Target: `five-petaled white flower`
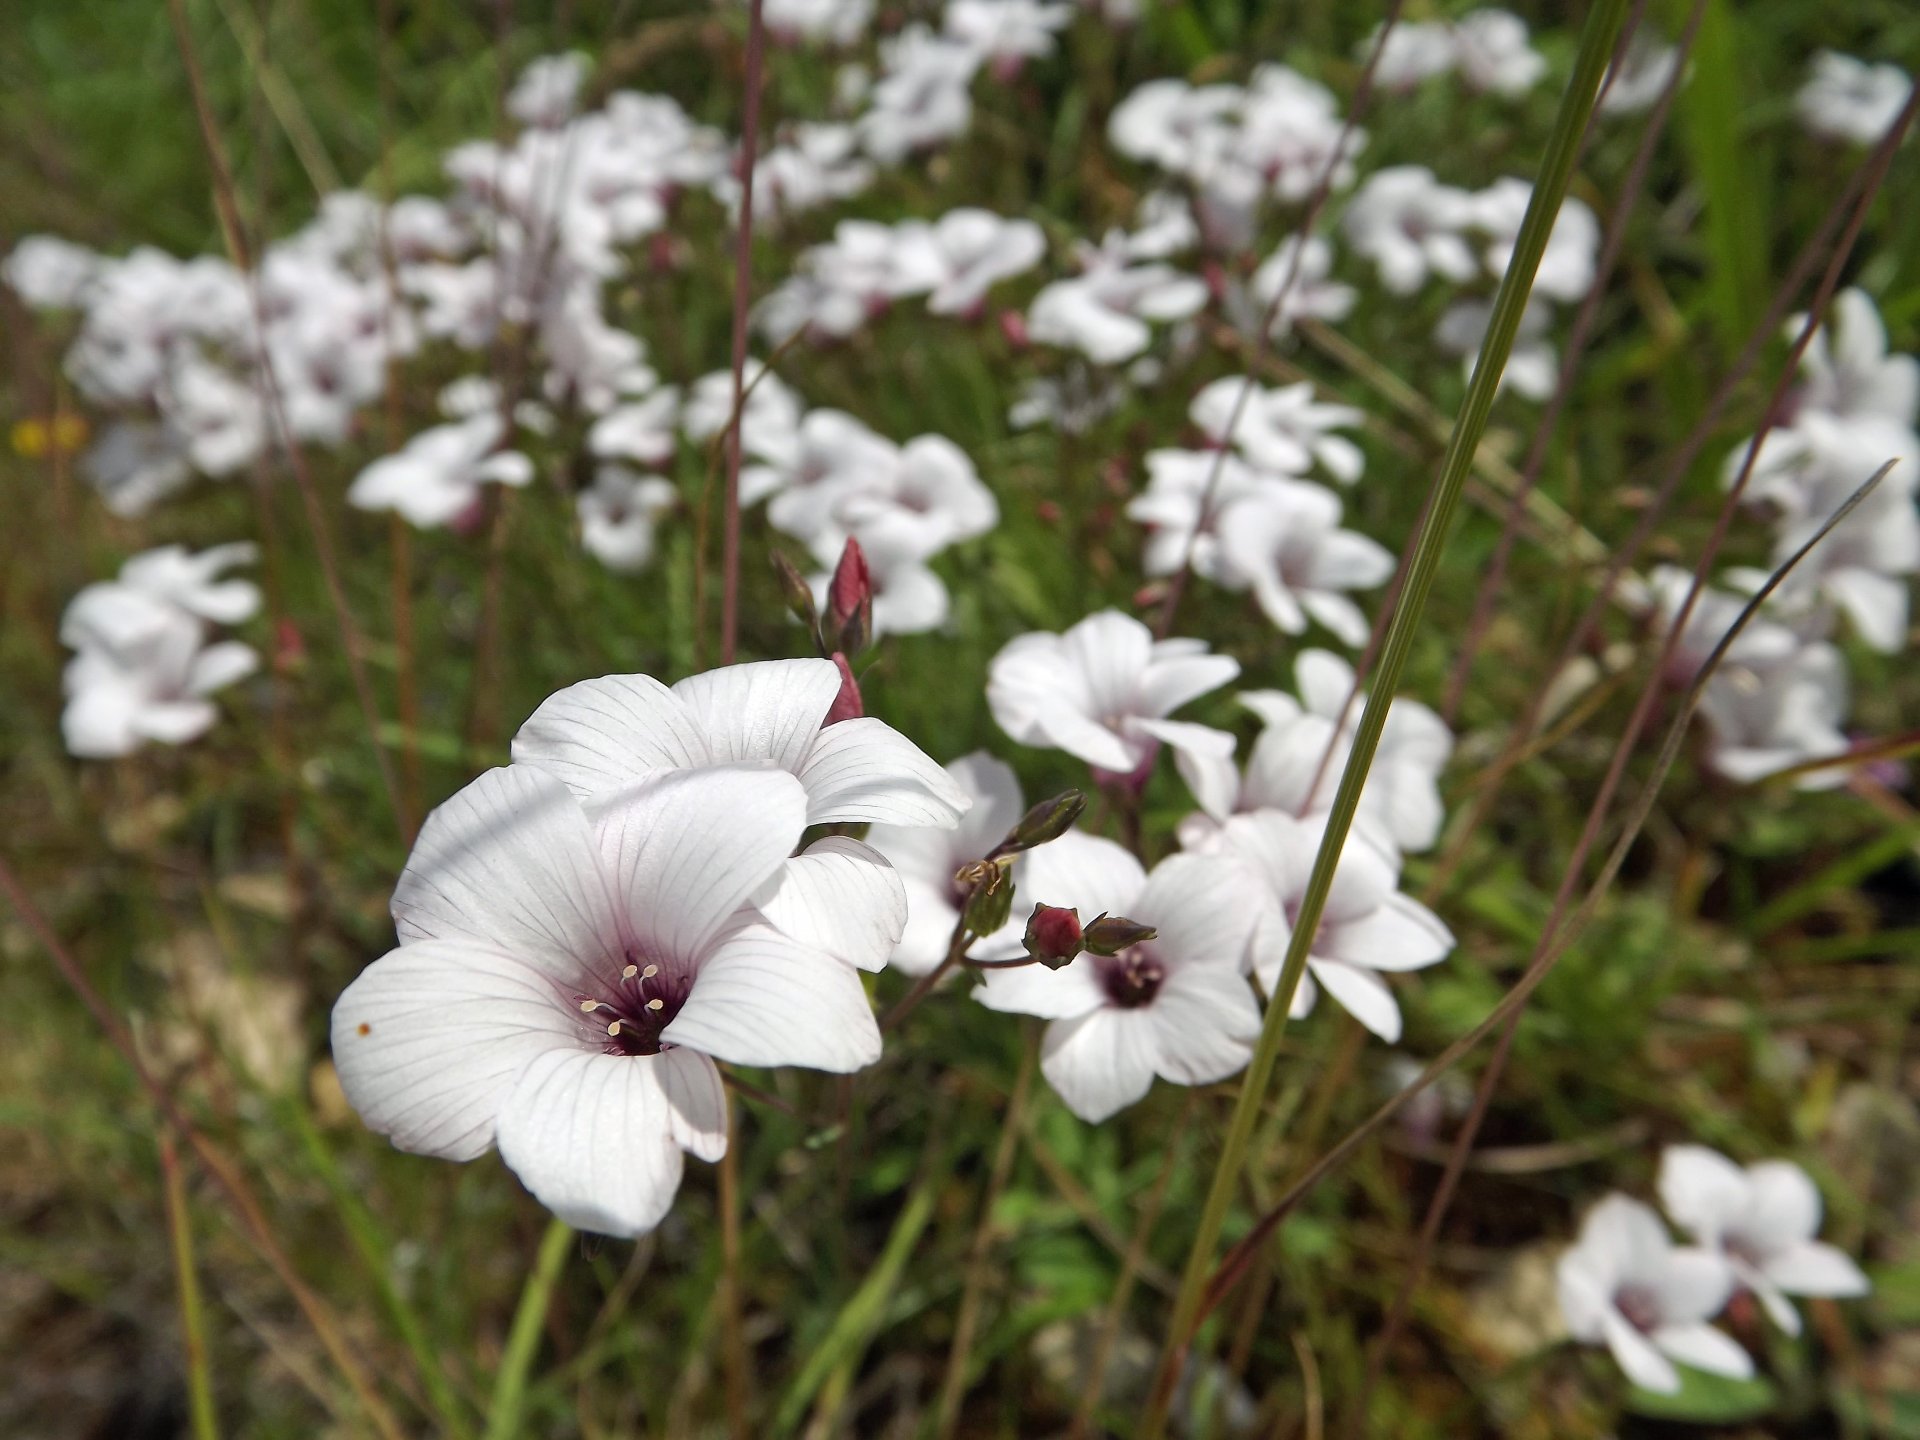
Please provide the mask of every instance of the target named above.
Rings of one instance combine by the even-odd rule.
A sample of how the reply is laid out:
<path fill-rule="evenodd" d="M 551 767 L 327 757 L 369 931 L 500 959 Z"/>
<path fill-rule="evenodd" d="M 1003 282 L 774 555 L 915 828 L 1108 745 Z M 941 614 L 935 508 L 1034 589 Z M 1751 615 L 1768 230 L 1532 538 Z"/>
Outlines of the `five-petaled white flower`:
<path fill-rule="evenodd" d="M 1737 1343 L 1705 1322 L 1719 1312 L 1732 1292 L 1735 1277 L 1722 1257 L 1705 1249 L 1676 1246 L 1651 1208 L 1617 1193 L 1604 1199 L 1587 1215 L 1578 1243 L 1561 1257 L 1558 1267 L 1558 1297 L 1568 1331 L 1576 1341 L 1605 1344 L 1631 1380 L 1645 1389 L 1671 1394 L 1681 1387 L 1673 1361 L 1725 1376 L 1747 1378 L 1754 1372 L 1750 1356 Z"/>
<path fill-rule="evenodd" d="M 1786 1296 L 1849 1297 L 1867 1293 L 1871 1285 L 1854 1261 L 1839 1249 L 1816 1239 L 1822 1214 L 1821 1195 L 1802 1167 L 1786 1161 L 1767 1161 L 1742 1168 L 1722 1154 L 1700 1145 L 1669 1146 L 1661 1158 L 1659 1194 L 1669 1216 L 1701 1244 L 1723 1255 L 1739 1283 L 1754 1294 L 1775 1322 L 1791 1336 L 1800 1333 L 1800 1316 Z"/>
<path fill-rule="evenodd" d="M 1105 913 L 1155 928 L 1156 936 L 1108 958 L 1084 952 L 1058 971 L 1034 965 L 990 971 L 975 997 L 992 1009 L 1047 1018 L 1040 1070 L 1076 1116 L 1100 1122 L 1146 1095 L 1156 1074 L 1173 1084 L 1211 1084 L 1244 1068 L 1260 1029 L 1259 1009 L 1239 966 L 1248 931 L 1243 911 L 1232 903 L 1237 879 L 1231 869 L 1203 857 L 1176 855 L 1161 861 L 1149 876 L 1130 852 L 1110 841 L 1071 831 L 1028 856 L 1024 894 L 1016 894 L 1016 911 L 1030 910 L 1033 902 L 1077 908 L 1085 922 Z"/>
<path fill-rule="evenodd" d="M 517 764 L 485 773 L 428 817 L 392 901 L 400 943 L 343 991 L 332 1015 L 332 1049 L 346 1095 L 368 1124 L 406 1150 L 465 1161 L 495 1146 L 530 1191 L 564 1221 L 585 1229 L 628 1237 L 654 1228 L 672 1205 L 685 1151 L 715 1161 L 727 1147 L 726 1101 L 714 1059 L 749 1065 L 792 1064 L 845 1073 L 878 1059 L 881 1039 L 857 972 L 843 960 L 778 928 L 753 902 L 777 884 L 806 823 L 807 799 L 797 779 L 766 766 L 658 773 L 606 799 L 592 816 L 553 775 Z"/>

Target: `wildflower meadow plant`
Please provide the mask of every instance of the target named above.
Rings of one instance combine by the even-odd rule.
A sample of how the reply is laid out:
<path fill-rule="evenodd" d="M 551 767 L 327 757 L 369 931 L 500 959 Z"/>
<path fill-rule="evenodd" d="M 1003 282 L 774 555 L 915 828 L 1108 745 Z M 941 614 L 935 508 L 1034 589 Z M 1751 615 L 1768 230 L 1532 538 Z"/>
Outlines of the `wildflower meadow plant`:
<path fill-rule="evenodd" d="M 0 1289 L 0 1433 L 36 1434 L 928 1436 L 1617 1435 L 1682 1422 L 1819 1436 L 1899 1433 L 1912 1277 L 1916 860 L 1914 577 L 1920 574 L 1920 177 L 1901 19 L 1813 7 L 1202 7 L 1091 0 L 675 0 L 627 13 L 173 4 L 121 27 L 32 0 L 0 41 L 9 87 L 8 554 L 0 570 L 0 894 L 8 1082 L 0 1198 L 22 1278 Z"/>

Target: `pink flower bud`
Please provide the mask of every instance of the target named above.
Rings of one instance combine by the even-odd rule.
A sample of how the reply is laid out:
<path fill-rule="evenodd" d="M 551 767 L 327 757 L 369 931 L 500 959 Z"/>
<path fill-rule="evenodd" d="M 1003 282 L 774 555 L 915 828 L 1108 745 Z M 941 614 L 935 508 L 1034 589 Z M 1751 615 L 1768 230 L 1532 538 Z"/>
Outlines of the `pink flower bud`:
<path fill-rule="evenodd" d="M 1025 934 L 1025 947 L 1034 959 L 1051 968 L 1061 968 L 1082 951 L 1082 931 L 1076 909 L 1043 904 L 1036 905 L 1029 920 Z"/>
<path fill-rule="evenodd" d="M 831 623 L 837 629 L 845 624 L 848 619 L 872 603 L 872 586 L 869 568 L 857 539 L 849 538 L 845 544 L 828 589 L 828 606 Z"/>
<path fill-rule="evenodd" d="M 1002 310 L 998 316 L 1000 329 L 1010 345 L 1016 349 L 1026 349 L 1031 342 L 1025 317 L 1021 312 L 1010 310 Z"/>

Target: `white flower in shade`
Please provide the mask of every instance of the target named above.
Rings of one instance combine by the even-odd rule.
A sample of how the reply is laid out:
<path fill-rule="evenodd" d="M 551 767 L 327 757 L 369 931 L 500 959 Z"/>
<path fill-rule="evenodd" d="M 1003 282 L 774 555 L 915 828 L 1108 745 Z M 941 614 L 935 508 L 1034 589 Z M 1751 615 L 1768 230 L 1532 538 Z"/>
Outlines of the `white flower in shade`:
<path fill-rule="evenodd" d="M 1533 401 L 1544 401 L 1552 394 L 1558 379 L 1557 353 L 1547 335 L 1552 313 L 1545 301 L 1537 296 L 1528 299 L 1499 386 Z M 1433 337 L 1443 351 L 1463 357 L 1463 372 L 1470 378 L 1492 318 L 1492 304 L 1479 300 L 1462 300 L 1450 306 L 1442 315 Z"/>
<path fill-rule="evenodd" d="M 1248 930 L 1234 899 L 1238 879 L 1232 868 L 1199 856 L 1172 855 L 1147 874 L 1129 852 L 1110 841 L 1071 831 L 1027 856 L 1025 895 L 1016 895 L 1016 910 L 1030 910 L 1033 902 L 1077 908 L 1084 922 L 1107 913 L 1156 928 L 1155 937 L 1109 958 L 1083 953 L 1058 971 L 1038 964 L 988 972 L 975 997 L 994 1010 L 1039 1016 L 1051 1021 L 1042 1040 L 1041 1071 L 1074 1114 L 1096 1124 L 1146 1096 L 1155 1076 L 1182 1085 L 1212 1084 L 1244 1069 L 1262 1025 L 1257 1004 L 1240 968 Z"/>
<path fill-rule="evenodd" d="M 764 463 L 743 467 L 741 481 L 742 497 L 771 495 L 768 516 L 773 526 L 816 549 L 829 562 L 836 557 L 845 532 L 836 519 L 837 508 L 853 494 L 888 493 L 900 466 L 900 448 L 848 413 L 824 407 L 808 411 L 790 434 L 777 434 L 778 444 L 761 447 L 756 434 L 755 452 Z"/>
<path fill-rule="evenodd" d="M 763 22 L 771 34 L 788 45 L 800 40 L 839 46 L 852 45 L 864 36 L 872 22 L 874 0 L 767 0 L 763 7 Z"/>
<path fill-rule="evenodd" d="M 1511 97 L 1528 92 L 1547 74 L 1547 60 L 1531 48 L 1526 23 L 1511 12 L 1492 8 L 1473 11 L 1461 17 L 1451 29 L 1458 71 L 1469 88 Z"/>
<path fill-rule="evenodd" d="M 1227 377 L 1210 383 L 1196 395 L 1189 409 L 1190 418 L 1217 444 L 1231 443 L 1251 464 L 1286 475 L 1305 475 L 1316 463 L 1342 484 L 1351 484 L 1362 472 L 1365 460 L 1357 445 L 1335 431 L 1359 426 L 1364 413 L 1354 407 L 1317 401 L 1310 380 L 1272 389 L 1253 384 L 1243 406 L 1240 399 L 1251 383 L 1246 377 Z M 1237 424 L 1232 422 L 1236 408 L 1240 410 Z"/>
<path fill-rule="evenodd" d="M 906 890 L 907 923 L 890 959 L 891 965 L 909 974 L 927 974 L 944 959 L 967 892 L 954 879 L 960 867 L 983 858 L 1000 843 L 1023 817 L 1024 805 L 1018 781 L 1011 767 L 982 751 L 961 757 L 945 767 L 947 775 L 973 802 L 958 826 L 945 828 L 874 825 L 866 841 L 892 864 Z M 978 958 L 1010 958 L 1023 953 L 1024 914 L 1031 910 L 1025 885 L 1027 857 L 1015 859 L 1016 913 L 1000 933 L 975 942 L 968 952 Z"/>
<path fill-rule="evenodd" d="M 1322 236 L 1309 236 L 1303 244 L 1299 236 L 1289 236 L 1262 265 L 1253 276 L 1252 291 L 1262 317 L 1272 310 L 1271 330 L 1274 335 L 1286 334 L 1301 319 L 1344 320 L 1358 297 L 1353 287 L 1330 279 L 1333 257 L 1332 245 Z"/>
<path fill-rule="evenodd" d="M 543 128 L 555 128 L 565 124 L 575 113 L 580 90 L 591 67 L 591 58 L 579 51 L 537 58 L 524 68 L 506 101 L 506 112 L 524 125 Z"/>
<path fill-rule="evenodd" d="M 1298 698 L 1278 691 L 1244 691 L 1238 699 L 1261 718 L 1263 727 L 1248 758 L 1245 774 L 1233 780 L 1230 811 L 1251 812 L 1272 809 L 1302 820 L 1325 819 L 1349 756 L 1367 692 L 1355 690 L 1355 669 L 1343 658 L 1325 650 L 1307 649 L 1294 662 Z M 1391 705 L 1356 814 L 1355 833 L 1389 854 L 1422 852 L 1435 844 L 1446 813 L 1437 782 L 1452 753 L 1453 738 L 1444 721 L 1426 705 L 1401 695 Z M 1211 843 L 1228 811 L 1191 817 L 1179 827 L 1183 845 L 1192 849 Z"/>
<path fill-rule="evenodd" d="M 1669 84 L 1680 61 L 1678 49 L 1653 35 L 1643 26 L 1635 32 L 1619 62 L 1610 67 L 1598 103 L 1598 111 L 1607 117 L 1637 114 L 1650 108 Z"/>
<path fill-rule="evenodd" d="M 85 645 L 67 666 L 62 683 L 68 700 L 62 716 L 62 735 L 70 753 L 82 758 L 108 758 L 129 755 L 149 741 L 179 746 L 202 735 L 214 725 L 219 712 L 207 697 L 254 672 L 259 659 L 251 647 L 233 640 L 206 644 L 203 627 L 183 611 L 160 607 L 153 622 L 138 639 L 111 646 Z M 73 633 L 63 624 L 63 639 Z"/>
<path fill-rule="evenodd" d="M 928 295 L 928 310 L 935 314 L 970 314 L 983 307 L 987 293 L 995 284 L 1031 270 L 1045 254 L 1045 238 L 1039 226 L 1032 221 L 1004 218 L 987 210 L 965 207 L 946 212 L 933 226 L 933 238 L 945 267 L 944 276 Z"/>
<path fill-rule="evenodd" d="M 109 426 L 81 460 L 81 469 L 110 512 L 123 518 L 137 518 L 192 481 L 192 470 L 177 439 L 166 426 L 138 421 L 122 421 Z"/>
<path fill-rule="evenodd" d="M 1831 604 L 1847 617 L 1862 642 L 1881 654 L 1896 655 L 1905 648 L 1910 615 L 1910 577 L 1920 573 L 1920 512 L 1913 493 L 1885 482 L 1858 509 L 1819 541 L 1776 593 L 1781 610 L 1809 609 L 1816 600 Z M 1822 518 L 1811 517 L 1782 527 L 1773 555 L 1777 564 L 1787 561 L 1818 531 Z"/>
<path fill-rule="evenodd" d="M 883 165 L 897 165 L 916 152 L 964 135 L 972 121 L 971 85 L 981 59 L 972 47 L 939 35 L 922 24 L 913 24 L 880 44 L 881 72 L 868 97 L 868 108 L 856 123 L 866 152 Z"/>
<path fill-rule="evenodd" d="M 1815 330 L 1801 360 L 1804 383 L 1798 397 L 1800 406 L 1840 419 L 1885 422 L 1911 430 L 1920 416 L 1920 357 L 1889 352 L 1885 326 L 1870 295 L 1850 286 L 1834 298 L 1827 323 Z M 1805 326 L 1806 315 L 1796 315 L 1787 325 L 1790 340 Z"/>
<path fill-rule="evenodd" d="M 348 490 L 348 502 L 359 509 L 396 511 L 417 527 L 445 526 L 459 517 L 480 499 L 484 483 L 524 486 L 532 479 L 532 463 L 518 451 L 499 449 L 505 431 L 497 414 L 484 413 L 467 420 L 433 427 L 412 438 L 402 450 L 375 461 L 360 473 Z"/>
<path fill-rule="evenodd" d="M 870 187 L 877 173 L 874 166 L 859 152 L 857 131 L 849 124 L 804 122 L 782 129 L 779 142 L 758 156 L 754 172 L 754 225 L 768 226 L 836 201 L 856 196 Z M 714 190 L 732 213 L 737 211 L 741 187 L 736 177 L 724 174 L 714 182 Z"/>
<path fill-rule="evenodd" d="M 1357 56 L 1363 63 L 1379 46 L 1380 52 L 1374 71 L 1375 82 L 1386 90 L 1403 92 L 1411 90 L 1427 79 L 1450 72 L 1456 65 L 1458 57 L 1451 30 L 1445 23 L 1401 20 L 1387 32 L 1383 44 L 1378 26 L 1357 51 Z"/>
<path fill-rule="evenodd" d="M 1382 585 L 1395 571 L 1395 557 L 1375 540 L 1340 527 L 1342 508 L 1339 497 L 1325 487 L 1302 481 L 1274 479 L 1222 509 L 1217 526 L 1221 560 L 1236 576 L 1243 577 L 1269 620 L 1286 634 L 1303 634 L 1311 617 L 1348 646 L 1364 644 L 1370 627 L 1363 612 L 1346 592 Z"/>
<path fill-rule="evenodd" d="M 1579 199 L 1569 196 L 1562 199 L 1535 275 L 1532 293 L 1565 303 L 1582 299 L 1595 281 L 1601 230 L 1595 213 Z M 1512 259 L 1524 217 L 1533 193 L 1529 181 L 1507 176 L 1471 197 L 1474 225 L 1489 236 L 1483 255 L 1489 276 L 1503 277 Z"/>
<path fill-rule="evenodd" d="M 643 398 L 622 404 L 596 419 L 588 432 L 588 447 L 596 458 L 654 466 L 666 465 L 675 454 L 679 421 L 679 393 L 676 387 L 668 386 L 654 390 Z"/>
<path fill-rule="evenodd" d="M 145 551 L 123 563 L 117 584 L 206 621 L 226 625 L 240 624 L 258 614 L 262 599 L 259 587 L 249 580 L 219 577 L 234 565 L 251 564 L 258 558 L 258 547 L 249 541 L 214 546 L 195 554 L 176 544 Z"/>
<path fill-rule="evenodd" d="M 1197 723 L 1165 719 L 1175 710 L 1235 679 L 1240 665 L 1230 657 L 1207 654 L 1204 642 L 1189 639 L 1155 640 L 1145 623 L 1108 609 L 1087 617 L 1061 634 L 1032 632 L 1009 641 L 989 664 L 988 701 L 996 722 L 1020 744 L 1058 748 L 1117 778 L 1144 773 L 1163 743 L 1174 750 L 1176 763 L 1192 788 L 1211 792 L 1218 780 L 1220 760 L 1233 754 L 1232 736 Z"/>
<path fill-rule="evenodd" d="M 1711 733 L 1706 758 L 1710 768 L 1737 782 L 1751 783 L 1806 762 L 1841 755 L 1850 747 L 1842 728 L 1848 708 L 1846 661 L 1839 651 L 1826 641 L 1810 641 L 1799 646 L 1790 655 L 1766 665 L 1724 665 L 1709 679 L 1698 708 Z M 1846 781 L 1845 766 L 1829 765 L 1799 777 L 1800 789 L 1830 788 Z"/>
<path fill-rule="evenodd" d="M 808 825 L 867 822 L 953 826 L 965 812 L 969 799 L 945 772 L 898 731 L 871 716 L 822 725 L 842 685 L 839 669 L 829 660 L 798 659 L 737 664 L 691 676 L 669 687 L 646 675 L 617 675 L 583 681 L 549 696 L 521 728 L 512 741 L 512 760 L 551 771 L 593 810 L 636 783 L 660 772 L 749 763 L 769 764 L 797 775 L 806 791 Z"/>
<path fill-rule="evenodd" d="M 1407 296 L 1420 288 L 1431 273 L 1458 284 L 1474 277 L 1479 262 L 1464 233 L 1474 220 L 1473 198 L 1464 190 L 1439 183 L 1427 167 L 1404 164 L 1374 171 L 1353 195 L 1341 221 L 1350 248 L 1376 265 L 1382 284 L 1392 293 Z"/>
<path fill-rule="evenodd" d="M 1220 554 L 1219 520 L 1230 505 L 1240 498 L 1257 495 L 1274 480 L 1236 455 L 1216 450 L 1161 449 L 1147 453 L 1148 488 L 1128 503 L 1127 515 L 1149 529 L 1142 566 L 1149 576 L 1173 575 L 1190 562 L 1194 572 L 1231 589 L 1245 589 L 1246 578 L 1226 565 Z"/>
<path fill-rule="evenodd" d="M 1206 305 L 1208 291 L 1203 281 L 1163 263 L 1134 263 L 1125 255 L 1126 236 L 1115 233 L 1098 249 L 1082 245 L 1078 253 L 1085 272 L 1078 276 L 1052 282 L 1038 292 L 1028 313 L 1028 331 L 1035 342 L 1076 350 L 1097 364 L 1116 365 L 1142 354 L 1153 339 L 1150 321 L 1162 322 L 1190 318 Z"/>
<path fill-rule="evenodd" d="M 397 886 L 392 907 L 401 946 L 375 962 L 341 994 L 332 1014 L 332 1049 L 345 1093 L 367 1124 L 403 1149 L 457 1161 L 495 1148 L 537 1199 L 573 1226 L 626 1237 L 648 1231 L 665 1216 L 680 1182 L 683 1150 L 712 1161 L 726 1152 L 726 1102 L 715 1060 L 850 1072 L 879 1058 L 881 1040 L 857 972 L 838 957 L 776 929 L 753 905 L 758 893 L 777 884 L 805 825 L 806 800 L 798 781 L 775 770 L 726 767 L 656 776 L 624 791 L 591 816 L 557 779 L 518 764 L 487 772 L 430 815 Z"/>
<path fill-rule="evenodd" d="M 1747 602 L 1746 597 L 1708 585 L 1702 587 L 1673 651 L 1669 677 L 1677 686 L 1690 684 L 1710 655 L 1734 625 Z M 1730 665 L 1764 669 L 1792 658 L 1803 639 L 1791 628 L 1763 612 L 1749 622 L 1729 647 L 1726 660 Z M 1674 565 L 1657 565 L 1643 584 L 1623 584 L 1622 593 L 1631 603 L 1656 615 L 1662 637 L 1671 630 L 1694 583 L 1693 572 Z"/>
<path fill-rule="evenodd" d="M 76 308 L 101 269 L 102 259 L 96 253 L 64 239 L 47 235 L 31 235 L 20 240 L 0 268 L 0 279 L 4 279 L 30 308 L 64 310 Z"/>
<path fill-rule="evenodd" d="M 619 466 L 601 466 L 591 486 L 579 494 L 577 505 L 583 546 L 610 569 L 626 573 L 639 572 L 650 563 L 655 550 L 654 532 L 658 518 L 678 504 L 678 493 L 670 482 L 658 476 L 636 474 Z"/>
<path fill-rule="evenodd" d="M 1559 1304 L 1570 1335 L 1581 1343 L 1604 1343 L 1633 1384 L 1662 1394 L 1679 1391 L 1681 1381 L 1672 1361 L 1715 1374 L 1744 1379 L 1753 1375 L 1752 1358 L 1735 1341 L 1706 1323 L 1722 1309 L 1733 1290 L 1734 1276 L 1722 1257 L 1702 1248 L 1675 1247 L 1657 1215 L 1648 1207 L 1620 1194 L 1604 1198 L 1586 1217 L 1578 1243 L 1560 1258 L 1557 1273 Z"/>
<path fill-rule="evenodd" d="M 1659 1178 L 1660 1198 L 1670 1217 L 1702 1245 L 1723 1255 L 1739 1284 L 1754 1293 L 1775 1322 L 1790 1335 L 1800 1334 L 1800 1316 L 1786 1296 L 1851 1297 L 1867 1294 L 1871 1285 L 1856 1263 L 1842 1251 L 1817 1239 L 1823 1209 L 1820 1193 L 1801 1166 L 1785 1161 L 1766 1161 L 1743 1168 L 1716 1151 L 1698 1145 L 1678 1145 L 1663 1152 Z"/>
<path fill-rule="evenodd" d="M 1827 49 L 1814 55 L 1812 73 L 1796 96 L 1796 109 L 1804 126 L 1815 135 L 1869 146 L 1880 139 L 1891 126 L 1911 94 L 1913 80 L 1905 71 L 1890 63 L 1875 64 Z"/>
<path fill-rule="evenodd" d="M 1051 0 L 949 0 L 944 12 L 944 32 L 951 39 L 973 50 L 1004 78 L 1016 72 L 1024 60 L 1046 58 L 1055 52 L 1057 33 L 1071 22 L 1074 11 L 1071 3 L 1055 3 Z"/>
<path fill-rule="evenodd" d="M 1359 835 L 1350 835 L 1342 850 L 1324 911 L 1289 1012 L 1296 1017 L 1309 1014 L 1321 987 L 1372 1032 L 1391 1044 L 1402 1036 L 1402 1016 L 1392 993 L 1379 975 L 1425 968 L 1445 958 L 1455 943 L 1450 931 L 1429 909 L 1399 891 L 1397 863 Z M 1216 853 L 1244 865 L 1251 882 L 1238 888 L 1239 903 L 1251 920 L 1250 952 L 1253 970 L 1271 994 L 1277 986 L 1311 870 L 1326 829 L 1322 819 L 1300 820 L 1274 809 L 1229 817 L 1222 828 Z"/>

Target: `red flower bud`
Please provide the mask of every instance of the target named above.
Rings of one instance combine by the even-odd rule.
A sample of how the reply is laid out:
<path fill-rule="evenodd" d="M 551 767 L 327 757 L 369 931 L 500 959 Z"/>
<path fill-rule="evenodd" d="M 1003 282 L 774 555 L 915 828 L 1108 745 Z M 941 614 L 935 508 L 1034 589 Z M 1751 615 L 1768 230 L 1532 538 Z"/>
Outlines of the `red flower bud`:
<path fill-rule="evenodd" d="M 1043 904 L 1036 905 L 1029 920 L 1025 934 L 1025 947 L 1034 959 L 1051 968 L 1062 968 L 1082 951 L 1082 931 L 1076 909 Z"/>
<path fill-rule="evenodd" d="M 1025 349 L 1031 342 L 1025 317 L 1021 312 L 1010 310 L 1001 310 L 998 316 L 999 325 L 1004 336 L 1010 345 L 1016 349 Z"/>
<path fill-rule="evenodd" d="M 873 590 L 870 573 L 858 540 L 848 538 L 827 590 L 827 626 L 829 643 L 837 642 L 840 649 L 857 653 L 871 639 Z"/>

